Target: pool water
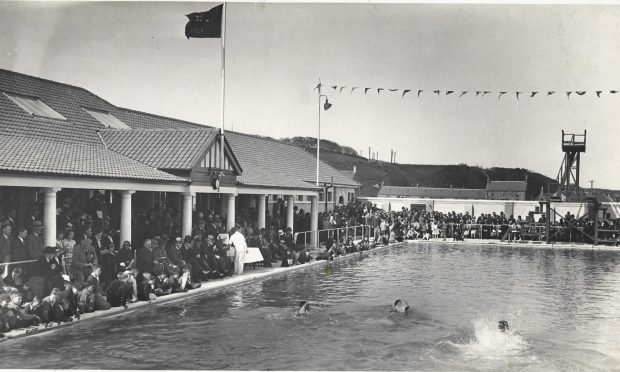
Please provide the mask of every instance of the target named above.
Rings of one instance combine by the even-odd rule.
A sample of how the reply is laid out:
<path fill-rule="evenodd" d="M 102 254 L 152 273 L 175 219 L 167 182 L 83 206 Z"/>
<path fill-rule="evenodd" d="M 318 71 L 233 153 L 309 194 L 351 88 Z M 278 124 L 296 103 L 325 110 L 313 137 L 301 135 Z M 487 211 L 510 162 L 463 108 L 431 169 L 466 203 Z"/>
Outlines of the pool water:
<path fill-rule="evenodd" d="M 3 368 L 208 369 L 275 370 L 581 370 L 620 370 L 620 252 L 597 250 L 569 250 L 430 243 L 413 243 L 368 253 L 255 282 L 197 295 L 172 303 L 148 306 L 122 316 L 91 321 L 55 331 L 2 343 L 0 347 Z M 391 305 L 397 297 L 406 299 L 412 309 L 407 313 L 391 313 Z M 311 300 L 311 313 L 301 316 L 294 315 L 299 300 Z M 497 331 L 498 320 L 508 320 L 512 330 L 505 334 Z"/>

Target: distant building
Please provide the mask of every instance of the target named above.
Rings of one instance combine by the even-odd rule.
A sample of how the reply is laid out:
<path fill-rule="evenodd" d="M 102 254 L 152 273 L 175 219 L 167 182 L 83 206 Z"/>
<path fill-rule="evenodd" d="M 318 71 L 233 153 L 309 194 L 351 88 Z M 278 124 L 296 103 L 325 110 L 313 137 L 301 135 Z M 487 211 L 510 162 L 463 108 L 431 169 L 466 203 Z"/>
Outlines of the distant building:
<path fill-rule="evenodd" d="M 527 180 L 522 181 L 488 181 L 486 189 L 486 199 L 495 200 L 525 200 L 526 190 L 527 184 Z"/>
<path fill-rule="evenodd" d="M 438 199 L 486 199 L 486 190 L 484 189 L 435 188 L 429 187 L 418 187 L 382 186 L 379 190 L 377 196 L 380 197 L 402 197 Z"/>
<path fill-rule="evenodd" d="M 442 199 L 477 199 L 500 200 L 525 200 L 527 183 L 527 178 L 523 181 L 487 181 L 486 189 L 443 188 L 423 187 L 381 186 L 378 192 L 377 197 L 384 197 L 417 198 Z"/>

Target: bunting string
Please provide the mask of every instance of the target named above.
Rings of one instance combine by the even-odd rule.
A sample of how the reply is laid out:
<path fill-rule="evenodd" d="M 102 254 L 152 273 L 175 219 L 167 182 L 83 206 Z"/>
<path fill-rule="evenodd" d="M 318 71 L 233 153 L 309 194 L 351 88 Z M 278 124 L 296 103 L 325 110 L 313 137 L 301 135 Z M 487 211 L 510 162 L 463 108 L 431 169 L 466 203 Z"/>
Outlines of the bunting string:
<path fill-rule="evenodd" d="M 460 98 L 470 93 L 475 95 L 478 98 L 483 98 L 488 95 L 497 95 L 497 100 L 513 95 L 518 101 L 522 97 L 536 98 L 544 95 L 548 97 L 558 92 L 554 90 L 540 91 L 531 91 L 527 92 L 519 91 L 498 91 L 476 90 L 465 90 L 458 92 L 454 90 L 428 89 L 415 89 L 411 88 L 403 89 L 399 88 L 363 87 L 363 95 L 367 95 L 376 93 L 376 95 L 389 94 L 398 94 L 403 100 L 410 92 L 417 92 L 417 97 L 421 98 L 425 92 L 431 92 L 438 96 L 444 95 L 447 96 L 458 93 L 454 96 Z M 604 95 L 615 95 L 620 93 L 620 90 L 596 90 L 592 91 L 574 90 L 572 91 L 564 91 L 567 99 L 570 99 L 573 93 L 578 96 L 583 96 L 592 95 L 600 98 Z M 354 94 L 361 88 L 357 86 L 337 85 L 327 85 L 319 83 L 314 89 L 319 89 L 322 87 L 328 87 L 333 89 L 334 93 L 342 94 L 345 89 L 349 89 L 349 94 Z M 360 89 L 358 94 L 362 94 Z"/>

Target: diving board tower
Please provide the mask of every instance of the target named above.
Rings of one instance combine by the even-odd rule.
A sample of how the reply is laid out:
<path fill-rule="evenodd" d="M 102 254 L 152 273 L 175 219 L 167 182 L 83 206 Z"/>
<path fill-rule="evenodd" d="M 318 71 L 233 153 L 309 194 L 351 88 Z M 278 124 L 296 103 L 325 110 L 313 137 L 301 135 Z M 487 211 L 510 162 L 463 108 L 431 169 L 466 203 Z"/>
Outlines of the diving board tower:
<path fill-rule="evenodd" d="M 560 187 L 554 196 L 562 201 L 580 201 L 582 194 L 579 186 L 580 164 L 580 154 L 586 152 L 586 130 L 581 134 L 571 134 L 565 133 L 562 129 L 562 150 L 564 153 L 564 158 L 556 179 Z"/>

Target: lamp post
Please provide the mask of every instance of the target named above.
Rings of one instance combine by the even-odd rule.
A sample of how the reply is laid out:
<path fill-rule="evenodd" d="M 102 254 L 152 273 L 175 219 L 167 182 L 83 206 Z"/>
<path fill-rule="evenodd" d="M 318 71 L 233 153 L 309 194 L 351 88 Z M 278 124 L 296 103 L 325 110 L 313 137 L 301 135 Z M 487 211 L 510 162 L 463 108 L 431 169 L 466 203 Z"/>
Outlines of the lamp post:
<path fill-rule="evenodd" d="M 321 89 L 322 85 L 319 81 L 318 88 L 318 127 L 317 146 L 317 150 L 316 148 L 317 153 L 316 158 L 317 156 L 316 167 L 316 186 L 319 187 L 319 172 L 320 140 L 320 134 L 321 112 L 321 98 L 325 96 L 325 101 L 323 107 L 324 110 L 327 111 L 333 105 L 328 102 L 328 99 L 326 95 L 321 94 Z"/>

